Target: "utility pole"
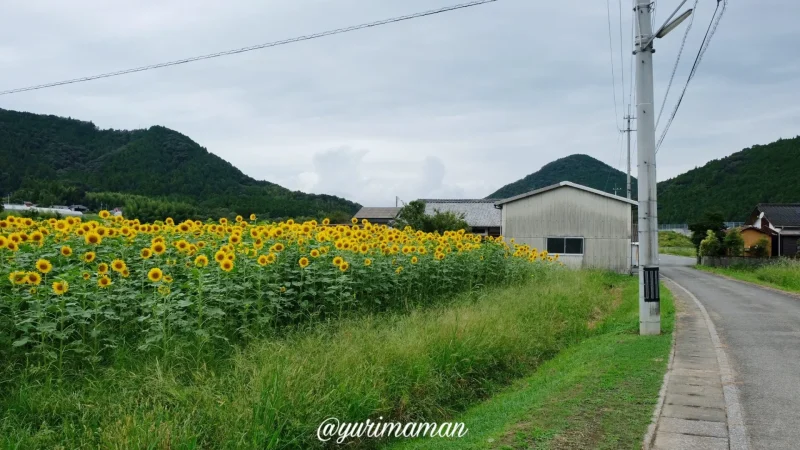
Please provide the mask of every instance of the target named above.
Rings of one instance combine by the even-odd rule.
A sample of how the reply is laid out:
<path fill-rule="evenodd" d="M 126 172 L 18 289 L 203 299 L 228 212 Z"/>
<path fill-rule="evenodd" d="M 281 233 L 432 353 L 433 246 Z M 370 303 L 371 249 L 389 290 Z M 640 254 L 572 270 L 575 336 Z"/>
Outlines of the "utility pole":
<path fill-rule="evenodd" d="M 631 137 L 630 133 L 635 130 L 631 130 L 631 120 L 632 118 L 630 114 L 630 103 L 628 106 L 628 114 L 624 117 L 627 121 L 627 125 L 625 130 L 623 130 L 627 135 L 627 178 L 626 182 L 627 192 L 627 198 L 631 199 L 631 146 Z"/>
<path fill-rule="evenodd" d="M 660 310 L 657 212 L 654 107 L 653 72 L 653 54 L 655 50 L 652 45 L 654 38 L 651 22 L 652 4 L 651 0 L 637 0 L 635 11 L 637 24 L 635 28 L 638 32 L 635 51 L 636 71 L 638 174 L 638 224 L 640 269 L 639 274 L 639 303 L 640 335 L 653 335 L 660 334 Z"/>

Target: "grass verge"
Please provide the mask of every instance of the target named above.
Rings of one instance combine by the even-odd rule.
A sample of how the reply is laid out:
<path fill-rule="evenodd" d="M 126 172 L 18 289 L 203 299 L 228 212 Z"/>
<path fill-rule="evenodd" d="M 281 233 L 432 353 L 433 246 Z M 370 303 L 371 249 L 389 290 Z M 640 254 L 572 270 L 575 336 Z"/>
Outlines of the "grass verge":
<path fill-rule="evenodd" d="M 629 277 L 595 271 L 550 270 L 542 272 L 520 287 L 486 290 L 458 297 L 448 303 L 402 315 L 377 315 L 320 325 L 283 337 L 253 343 L 234 356 L 212 361 L 195 361 L 189 354 L 182 360 L 163 361 L 120 355 L 113 366 L 83 378 L 44 379 L 31 373 L 0 382 L 0 448 L 170 448 L 309 448 L 322 445 L 316 440 L 316 428 L 321 421 L 332 416 L 351 422 L 380 416 L 397 421 L 441 421 L 490 396 L 571 345 L 597 333 L 613 331 L 623 340 L 632 306 L 628 298 L 635 281 Z M 355 447 L 377 447 L 378 441 L 354 442 Z"/>
<path fill-rule="evenodd" d="M 725 268 L 719 267 L 711 267 L 700 265 L 695 266 L 697 269 L 712 273 L 716 273 L 749 282 L 790 292 L 800 293 L 800 261 L 792 260 L 782 260 L 782 261 L 767 265 L 758 267 L 737 266 Z"/>
<path fill-rule="evenodd" d="M 667 254 L 671 255 L 691 257 L 696 257 L 696 251 L 694 247 L 659 247 L 659 252 L 663 254 Z"/>
<path fill-rule="evenodd" d="M 533 375 L 517 382 L 501 393 L 452 420 L 465 423 L 470 432 L 461 439 L 425 439 L 396 443 L 393 449 L 523 449 L 534 448 L 557 449 L 589 448 L 596 449 L 641 448 L 641 441 L 651 418 L 668 360 L 674 319 L 674 310 L 670 293 L 662 286 L 662 336 L 638 337 L 637 282 L 633 279 L 625 287 L 623 305 L 599 331 L 598 335 L 589 338 L 567 349 L 537 369 Z"/>

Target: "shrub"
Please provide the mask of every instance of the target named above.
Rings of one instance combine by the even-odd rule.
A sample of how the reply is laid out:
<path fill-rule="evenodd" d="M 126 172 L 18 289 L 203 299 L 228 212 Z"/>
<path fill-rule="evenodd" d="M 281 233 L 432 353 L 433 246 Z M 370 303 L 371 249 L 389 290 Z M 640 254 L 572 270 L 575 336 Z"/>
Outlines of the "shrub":
<path fill-rule="evenodd" d="M 719 256 L 721 251 L 722 247 L 718 238 L 713 230 L 707 230 L 706 238 L 701 241 L 700 246 L 700 256 Z"/>
<path fill-rule="evenodd" d="M 769 247 L 769 241 L 766 237 L 762 237 L 755 245 L 750 248 L 752 256 L 762 258 L 767 257 L 769 253 L 768 251 Z"/>
<path fill-rule="evenodd" d="M 729 256 L 742 256 L 744 249 L 744 241 L 738 228 L 734 228 L 729 231 L 724 237 L 723 242 L 724 249 Z"/>

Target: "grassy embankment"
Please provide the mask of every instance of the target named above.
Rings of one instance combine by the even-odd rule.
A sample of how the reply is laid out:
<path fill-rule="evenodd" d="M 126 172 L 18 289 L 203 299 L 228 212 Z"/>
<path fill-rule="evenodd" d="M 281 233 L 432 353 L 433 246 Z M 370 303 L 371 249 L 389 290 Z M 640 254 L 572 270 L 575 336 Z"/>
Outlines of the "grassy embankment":
<path fill-rule="evenodd" d="M 672 231 L 659 231 L 659 249 L 660 253 L 680 256 L 695 257 L 696 255 L 696 249 L 688 236 Z"/>
<path fill-rule="evenodd" d="M 529 377 L 519 380 L 502 392 L 453 419 L 465 423 L 471 431 L 461 440 L 442 440 L 422 439 L 397 443 L 392 448 L 405 450 L 416 449 L 526 449 L 530 448 L 569 449 L 577 448 L 638 449 L 650 420 L 668 360 L 674 319 L 674 311 L 671 294 L 662 286 L 662 336 L 638 337 L 637 283 L 634 278 L 623 284 L 623 301 L 620 307 L 597 331 L 595 335 L 563 351 L 551 360 L 543 364 Z"/>
<path fill-rule="evenodd" d="M 743 266 L 735 266 L 726 268 L 716 267 L 710 267 L 699 265 L 695 267 L 708 272 L 715 273 L 750 282 L 787 291 L 792 292 L 800 292 L 800 261 L 785 259 L 778 262 L 759 267 Z"/>
<path fill-rule="evenodd" d="M 480 441 L 488 432 L 512 446 L 526 442 L 616 442 L 631 446 L 644 433 L 666 364 L 670 336 L 636 337 L 636 283 L 634 278 L 592 271 L 547 270 L 520 287 L 488 289 L 407 314 L 385 314 L 316 325 L 280 338 L 256 342 L 234 355 L 215 361 L 139 359 L 121 355 L 111 367 L 71 378 L 52 379 L 33 373 L 3 379 L 0 388 L 0 448 L 316 448 L 316 426 L 331 415 L 346 422 L 382 416 L 386 419 L 440 421 L 448 419 L 540 367 L 531 377 L 465 415 L 470 432 L 464 444 Z M 669 300 L 664 300 L 665 333 L 671 328 Z M 357 446 L 372 447 L 380 443 L 364 441 Z"/>

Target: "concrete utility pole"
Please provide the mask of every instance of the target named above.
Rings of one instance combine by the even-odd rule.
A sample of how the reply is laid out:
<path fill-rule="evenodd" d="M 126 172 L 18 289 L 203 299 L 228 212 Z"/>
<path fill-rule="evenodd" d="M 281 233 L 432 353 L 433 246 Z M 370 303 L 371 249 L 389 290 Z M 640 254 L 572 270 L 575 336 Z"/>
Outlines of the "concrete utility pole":
<path fill-rule="evenodd" d="M 657 215 L 654 104 L 653 75 L 653 32 L 651 22 L 652 5 L 651 0 L 637 0 L 635 29 L 638 33 L 635 51 L 636 71 L 638 180 L 638 224 L 640 269 L 639 274 L 639 300 L 640 334 L 645 335 L 660 334 L 660 306 L 658 266 L 658 234 Z"/>
<path fill-rule="evenodd" d="M 624 131 L 627 135 L 627 178 L 626 182 L 627 192 L 627 198 L 631 200 L 631 138 L 630 134 L 633 130 L 631 128 L 631 120 L 632 118 L 630 114 L 630 103 L 628 106 L 628 114 L 624 117 L 627 121 L 627 125 Z"/>

